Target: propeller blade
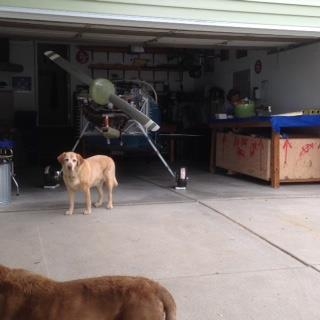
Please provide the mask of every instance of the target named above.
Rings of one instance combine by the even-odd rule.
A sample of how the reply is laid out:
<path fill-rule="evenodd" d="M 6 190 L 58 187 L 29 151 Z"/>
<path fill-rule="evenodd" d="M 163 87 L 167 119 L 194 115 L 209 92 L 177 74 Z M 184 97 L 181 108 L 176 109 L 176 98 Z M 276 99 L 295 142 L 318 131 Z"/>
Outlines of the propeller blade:
<path fill-rule="evenodd" d="M 129 116 L 141 124 L 147 130 L 156 131 L 160 129 L 159 125 L 143 113 L 130 105 L 130 104 L 116 95 L 115 94 L 111 94 L 109 98 L 110 102 L 112 102 L 115 106 L 121 110 Z"/>
<path fill-rule="evenodd" d="M 78 79 L 82 82 L 90 86 L 92 82 L 92 80 L 89 76 L 84 73 L 80 72 L 68 61 L 63 58 L 58 54 L 52 51 L 46 51 L 44 54 L 51 60 L 61 67 L 63 69 Z"/>
<path fill-rule="evenodd" d="M 109 80 L 105 79 L 92 79 L 84 73 L 80 72 L 68 61 L 63 58 L 58 54 L 52 51 L 46 51 L 44 54 L 63 69 L 84 83 L 90 86 L 90 94 L 95 102 L 102 105 L 111 102 L 117 107 L 133 119 L 140 123 L 147 130 L 155 131 L 159 130 L 160 126 L 143 113 L 135 108 L 131 106 L 124 100 L 113 93 L 115 92 L 114 85 Z"/>

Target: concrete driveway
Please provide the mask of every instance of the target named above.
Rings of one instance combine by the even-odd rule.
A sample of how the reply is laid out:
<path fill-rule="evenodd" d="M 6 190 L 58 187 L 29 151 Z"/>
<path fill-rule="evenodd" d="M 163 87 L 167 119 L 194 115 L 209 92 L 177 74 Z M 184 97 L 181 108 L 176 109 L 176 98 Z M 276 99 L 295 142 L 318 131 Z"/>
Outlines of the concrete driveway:
<path fill-rule="evenodd" d="M 101 275 L 140 275 L 156 279 L 168 288 L 174 296 L 178 307 L 178 320 L 212 320 L 217 319 L 240 320 L 271 320 L 275 319 L 310 320 L 320 319 L 320 212 L 319 184 L 284 185 L 277 190 L 271 188 L 268 184 L 235 176 L 213 175 L 201 170 L 190 170 L 190 179 L 187 190 L 175 190 L 171 188 L 173 181 L 162 166 L 154 163 L 145 163 L 139 166 L 119 168 L 118 174 L 119 186 L 114 193 L 114 210 L 94 209 L 91 216 L 82 215 L 83 198 L 79 195 L 76 213 L 72 217 L 63 214 L 67 207 L 67 196 L 63 187 L 53 190 L 45 190 L 35 185 L 24 183 L 21 196 L 13 197 L 10 205 L 0 207 L 0 263 L 13 267 L 22 267 L 59 280 L 63 280 Z"/>

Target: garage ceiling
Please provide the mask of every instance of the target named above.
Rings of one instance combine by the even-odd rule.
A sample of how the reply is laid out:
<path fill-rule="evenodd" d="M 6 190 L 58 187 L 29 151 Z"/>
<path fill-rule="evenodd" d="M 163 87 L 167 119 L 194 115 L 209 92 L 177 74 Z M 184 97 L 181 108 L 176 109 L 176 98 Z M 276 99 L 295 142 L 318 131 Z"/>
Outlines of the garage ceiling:
<path fill-rule="evenodd" d="M 262 34 L 264 35 L 224 32 L 217 32 L 163 29 L 156 28 L 129 27 L 74 23 L 36 21 L 13 19 L 0 19 L 0 36 L 12 39 L 26 39 L 43 40 L 97 44 L 120 46 L 137 44 L 152 47 L 166 47 L 189 48 L 207 49 L 224 48 L 259 49 L 269 49 L 293 47 L 313 42 L 319 39 L 313 36 L 308 37 L 304 36 L 285 36 Z"/>

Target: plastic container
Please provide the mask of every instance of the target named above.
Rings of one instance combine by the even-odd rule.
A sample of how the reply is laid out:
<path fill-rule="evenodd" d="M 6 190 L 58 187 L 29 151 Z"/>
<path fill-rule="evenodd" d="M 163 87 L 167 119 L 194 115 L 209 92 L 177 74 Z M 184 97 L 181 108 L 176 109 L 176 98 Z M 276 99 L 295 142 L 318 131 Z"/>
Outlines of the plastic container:
<path fill-rule="evenodd" d="M 11 165 L 10 161 L 6 161 L 0 160 L 0 205 L 8 205 L 11 201 Z"/>
<path fill-rule="evenodd" d="M 249 102 L 243 103 L 238 104 L 235 108 L 234 110 L 234 114 L 236 118 L 243 118 L 252 117 L 256 115 L 255 112 L 255 106 L 254 102 L 250 101 Z"/>

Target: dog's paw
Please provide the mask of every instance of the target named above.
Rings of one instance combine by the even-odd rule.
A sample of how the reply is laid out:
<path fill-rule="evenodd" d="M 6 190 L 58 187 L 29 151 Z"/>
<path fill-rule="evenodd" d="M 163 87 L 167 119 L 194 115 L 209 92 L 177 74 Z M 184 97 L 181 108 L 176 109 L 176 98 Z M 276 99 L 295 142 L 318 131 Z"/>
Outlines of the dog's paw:
<path fill-rule="evenodd" d="M 107 209 L 112 209 L 113 207 L 112 203 L 108 203 L 107 205 Z"/>
<path fill-rule="evenodd" d="M 83 213 L 84 215 L 88 215 L 91 214 L 91 210 L 89 210 L 85 209 Z"/>
<path fill-rule="evenodd" d="M 65 215 L 72 215 L 73 213 L 73 211 L 71 210 L 67 210 L 65 213 Z"/>
<path fill-rule="evenodd" d="M 102 202 L 95 202 L 93 205 L 96 207 L 100 207 L 102 204 Z"/>

